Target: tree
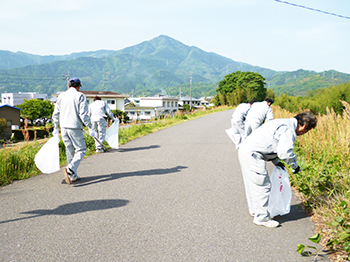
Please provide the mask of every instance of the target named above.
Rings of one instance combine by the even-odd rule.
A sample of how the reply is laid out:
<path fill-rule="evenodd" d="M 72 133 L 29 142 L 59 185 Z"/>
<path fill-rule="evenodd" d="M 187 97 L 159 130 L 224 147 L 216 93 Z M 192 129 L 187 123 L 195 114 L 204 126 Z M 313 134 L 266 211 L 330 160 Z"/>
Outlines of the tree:
<path fill-rule="evenodd" d="M 124 112 L 118 109 L 114 109 L 116 110 L 111 110 L 111 111 L 115 117 L 116 117 L 121 121 L 119 122 L 124 122 L 124 123 L 130 120 L 130 119 L 126 112 Z"/>
<path fill-rule="evenodd" d="M 226 75 L 223 80 L 219 84 L 217 91 L 217 97 L 216 101 L 220 101 L 220 104 L 224 104 L 235 105 L 244 102 L 248 102 L 253 99 L 260 101 L 264 100 L 266 97 L 266 88 L 264 87 L 265 83 L 265 78 L 258 73 L 250 72 L 246 72 L 236 71 L 236 72 Z"/>
<path fill-rule="evenodd" d="M 19 105 L 17 105 L 17 107 L 22 109 L 21 112 L 21 116 L 22 118 L 26 118 L 32 122 L 32 124 L 34 120 L 39 118 L 43 118 L 46 123 L 46 119 L 47 119 L 51 118 L 54 108 L 54 107 L 50 102 L 49 100 L 29 99 L 25 99 L 23 103 Z"/>

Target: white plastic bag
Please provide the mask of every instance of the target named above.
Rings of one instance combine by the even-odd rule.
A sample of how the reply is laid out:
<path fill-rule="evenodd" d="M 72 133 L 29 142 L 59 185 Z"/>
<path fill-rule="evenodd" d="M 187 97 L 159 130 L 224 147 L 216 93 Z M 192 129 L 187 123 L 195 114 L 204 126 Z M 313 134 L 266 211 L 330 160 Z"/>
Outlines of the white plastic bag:
<path fill-rule="evenodd" d="M 234 129 L 231 127 L 232 128 L 228 129 L 225 130 L 227 134 L 232 141 L 236 146 L 236 149 L 240 143 L 242 138 L 240 134 L 234 133 Z"/>
<path fill-rule="evenodd" d="M 57 171 L 60 169 L 59 160 L 59 140 L 58 136 L 53 136 L 55 137 L 50 138 L 42 147 L 36 155 L 34 160 L 36 165 L 41 172 L 49 174 Z"/>
<path fill-rule="evenodd" d="M 105 139 L 111 148 L 118 149 L 119 147 L 119 120 L 116 120 L 108 129 L 106 133 L 106 139 Z"/>
<path fill-rule="evenodd" d="M 278 215 L 284 215 L 289 213 L 290 209 L 292 194 L 289 178 L 287 171 L 281 168 L 276 166 L 273 170 L 270 180 L 271 180 L 271 192 L 270 190 L 268 209 L 271 217 L 274 217 Z"/>

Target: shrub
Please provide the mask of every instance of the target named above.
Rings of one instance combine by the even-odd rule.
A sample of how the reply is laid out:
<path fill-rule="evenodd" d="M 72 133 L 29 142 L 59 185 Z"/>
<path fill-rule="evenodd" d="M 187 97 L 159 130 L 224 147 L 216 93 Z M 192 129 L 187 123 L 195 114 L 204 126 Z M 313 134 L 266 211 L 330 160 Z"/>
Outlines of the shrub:
<path fill-rule="evenodd" d="M 30 139 L 39 138 L 45 138 L 49 137 L 51 132 L 52 132 L 53 128 L 45 128 L 43 127 L 39 129 L 31 129 L 33 128 L 28 129 L 29 137 Z M 24 140 L 23 130 L 21 129 L 15 129 L 17 130 L 12 130 L 13 135 L 12 139 L 15 140 L 20 141 Z"/>
<path fill-rule="evenodd" d="M 124 122 L 124 123 L 129 121 L 130 119 L 126 113 L 120 110 L 116 109 L 117 110 L 111 110 L 114 116 L 118 118 L 120 122 Z"/>
<path fill-rule="evenodd" d="M 5 118 L 0 118 L 0 136 L 2 134 L 7 127 L 7 122 Z"/>

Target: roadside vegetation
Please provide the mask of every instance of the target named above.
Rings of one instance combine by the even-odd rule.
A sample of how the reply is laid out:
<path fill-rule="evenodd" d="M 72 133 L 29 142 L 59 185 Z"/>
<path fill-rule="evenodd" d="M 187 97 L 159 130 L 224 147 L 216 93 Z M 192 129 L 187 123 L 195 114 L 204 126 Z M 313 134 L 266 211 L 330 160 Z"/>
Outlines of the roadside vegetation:
<path fill-rule="evenodd" d="M 303 111 L 308 110 L 318 116 L 317 128 L 302 136 L 297 138 L 294 150 L 298 157 L 298 162 L 303 171 L 294 175 L 290 172 L 290 179 L 292 186 L 296 189 L 301 200 L 317 226 L 317 234 L 309 239 L 315 243 L 319 241 L 333 252 L 332 258 L 337 261 L 350 261 L 350 218 L 349 214 L 350 202 L 349 196 L 350 190 L 350 83 L 336 85 L 310 92 L 304 96 L 292 96 L 285 94 L 278 96 L 270 89 L 264 89 L 265 79 L 257 73 L 237 71 L 226 76 L 219 84 L 214 103 L 218 105 L 225 105 L 234 106 L 244 102 L 248 102 L 253 99 L 261 101 L 267 97 L 276 100 L 272 106 L 274 118 L 290 118 Z M 304 248 L 301 243 L 297 251 L 305 256 Z"/>
<path fill-rule="evenodd" d="M 342 100 L 344 107 L 343 114 L 336 114 L 333 109 L 327 109 L 326 114 L 318 114 L 318 120 L 317 127 L 306 134 L 297 138 L 295 146 L 295 152 L 298 157 L 298 162 L 303 170 L 297 174 L 290 173 L 291 185 L 296 188 L 303 203 L 309 213 L 312 214 L 312 218 L 317 227 L 317 232 L 321 237 L 321 244 L 325 245 L 336 254 L 336 261 L 343 261 L 350 259 L 349 255 L 350 247 L 350 218 L 349 214 L 350 202 L 349 196 L 350 192 L 350 105 Z M 272 106 L 275 118 L 283 118 L 294 117 L 295 114 L 276 106 Z"/>

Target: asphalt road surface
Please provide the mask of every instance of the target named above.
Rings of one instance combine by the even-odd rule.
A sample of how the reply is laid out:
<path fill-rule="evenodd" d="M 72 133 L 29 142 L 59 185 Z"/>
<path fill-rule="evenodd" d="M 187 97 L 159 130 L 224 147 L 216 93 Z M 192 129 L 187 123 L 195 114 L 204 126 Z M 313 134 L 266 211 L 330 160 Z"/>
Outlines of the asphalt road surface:
<path fill-rule="evenodd" d="M 62 170 L 52 174 L 44 174 L 22 181 L 15 182 L 0 189 L 0 261 L 263 261 L 306 261 L 307 259 L 296 252 L 297 244 L 314 245 L 307 239 L 314 234 L 312 222 L 294 198 L 290 214 L 275 218 L 282 224 L 277 229 L 254 225 L 246 204 L 243 181 L 235 147 L 224 131 L 230 127 L 230 118 L 233 110 L 210 115 L 165 129 L 130 142 L 115 150 L 85 158 L 78 169 L 78 174 L 82 179 L 71 185 L 65 184 Z M 316 261 L 328 261 L 327 257 L 322 256 Z"/>

